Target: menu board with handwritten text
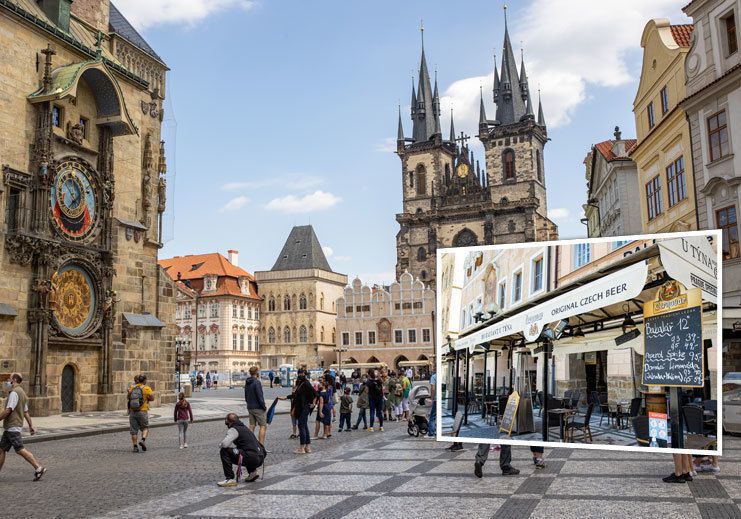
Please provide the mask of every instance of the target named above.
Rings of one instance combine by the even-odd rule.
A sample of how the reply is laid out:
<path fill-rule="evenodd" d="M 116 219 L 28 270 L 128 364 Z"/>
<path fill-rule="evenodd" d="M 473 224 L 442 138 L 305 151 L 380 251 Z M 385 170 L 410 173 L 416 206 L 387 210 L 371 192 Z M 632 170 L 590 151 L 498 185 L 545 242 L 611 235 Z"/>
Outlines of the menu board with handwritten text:
<path fill-rule="evenodd" d="M 518 392 L 514 391 L 509 397 L 500 422 L 500 432 L 506 432 L 511 435 L 515 422 L 516 415 L 519 404 L 520 396 Z"/>
<path fill-rule="evenodd" d="M 645 348 L 643 381 L 644 385 L 691 387 L 703 387 L 703 351 L 702 328 L 702 306 L 692 306 L 686 308 L 644 318 Z"/>

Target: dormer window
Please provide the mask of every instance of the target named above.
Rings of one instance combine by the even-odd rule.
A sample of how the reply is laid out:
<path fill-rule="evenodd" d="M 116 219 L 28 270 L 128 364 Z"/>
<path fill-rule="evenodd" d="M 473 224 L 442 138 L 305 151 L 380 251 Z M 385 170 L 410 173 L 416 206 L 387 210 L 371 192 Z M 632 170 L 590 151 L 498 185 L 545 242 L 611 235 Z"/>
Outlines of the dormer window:
<path fill-rule="evenodd" d="M 204 290 L 207 291 L 212 291 L 216 290 L 216 284 L 217 278 L 214 276 L 206 276 L 204 279 Z"/>

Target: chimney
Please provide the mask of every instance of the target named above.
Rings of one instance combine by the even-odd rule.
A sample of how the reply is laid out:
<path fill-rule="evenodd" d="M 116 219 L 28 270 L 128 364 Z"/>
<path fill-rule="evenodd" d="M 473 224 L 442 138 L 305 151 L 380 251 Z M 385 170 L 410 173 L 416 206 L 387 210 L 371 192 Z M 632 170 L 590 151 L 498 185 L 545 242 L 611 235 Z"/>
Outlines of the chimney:
<path fill-rule="evenodd" d="M 109 15 L 110 9 L 109 0 L 73 0 L 71 10 L 73 15 L 90 25 L 95 29 L 101 31 L 107 35 L 109 31 Z"/>
<path fill-rule="evenodd" d="M 228 259 L 231 264 L 236 267 L 238 267 L 238 259 L 239 251 L 231 249 L 229 250 L 228 251 Z"/>
<path fill-rule="evenodd" d="M 614 131 L 614 135 L 615 139 L 613 142 L 612 150 L 613 154 L 617 157 L 625 157 L 625 143 L 622 139 L 620 130 L 618 126 L 616 126 Z"/>

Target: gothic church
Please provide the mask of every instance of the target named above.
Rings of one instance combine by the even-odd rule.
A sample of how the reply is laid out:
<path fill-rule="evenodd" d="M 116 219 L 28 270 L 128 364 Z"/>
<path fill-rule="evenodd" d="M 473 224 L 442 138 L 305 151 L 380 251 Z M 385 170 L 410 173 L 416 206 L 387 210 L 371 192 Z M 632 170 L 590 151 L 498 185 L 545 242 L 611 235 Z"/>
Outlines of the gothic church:
<path fill-rule="evenodd" d="M 403 210 L 396 218 L 400 226 L 397 236 L 397 278 L 405 271 L 435 287 L 436 248 L 554 240 L 558 238 L 557 226 L 547 217 L 546 191 L 543 150 L 548 138 L 541 100 L 536 118 L 523 59 L 518 71 L 505 19 L 505 29 L 501 69 L 501 77 L 495 63 L 493 90 L 493 99 L 496 104 L 495 120 L 487 119 L 482 92 L 478 136 L 484 147 L 485 160 L 482 168 L 467 144 L 468 137 L 462 133 L 456 136 L 452 114 L 448 139 L 443 138 L 440 121 L 440 102 L 436 77 L 433 90 L 423 47 L 417 88 L 412 87 L 411 114 L 413 125 L 411 137 L 405 137 L 401 116 L 398 121 L 397 152 L 402 162 Z"/>

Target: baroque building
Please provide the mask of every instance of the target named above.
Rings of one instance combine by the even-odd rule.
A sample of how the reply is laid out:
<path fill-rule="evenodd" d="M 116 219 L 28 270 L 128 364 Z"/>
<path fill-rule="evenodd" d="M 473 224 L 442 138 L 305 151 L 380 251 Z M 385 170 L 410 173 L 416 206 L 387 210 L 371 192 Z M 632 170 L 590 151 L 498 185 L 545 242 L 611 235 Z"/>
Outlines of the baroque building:
<path fill-rule="evenodd" d="M 636 139 L 623 139 L 619 127 L 615 127 L 614 139 L 595 144 L 585 158 L 587 189 L 587 203 L 583 205 L 588 232 L 588 237 L 617 236 L 640 234 L 642 229 L 640 200 L 634 195 L 639 192 L 636 163 L 628 156 L 635 143 Z"/>
<path fill-rule="evenodd" d="M 741 3 L 737 0 L 694 0 L 682 9 L 693 20 L 695 29 L 685 63 L 686 85 L 686 96 L 682 102 L 682 108 L 686 111 L 693 148 L 692 158 L 696 196 L 698 226 L 702 229 L 722 229 L 723 281 L 723 323 L 724 345 L 723 360 L 725 371 L 738 371 L 741 364 L 741 254 L 737 216 L 741 203 L 741 152 L 737 156 L 734 151 L 741 151 L 741 58 L 737 25 L 741 11 Z"/>
<path fill-rule="evenodd" d="M 337 299 L 342 296 L 344 288 L 347 284 L 347 275 L 332 271 L 312 226 L 294 226 L 271 270 L 254 272 L 262 299 L 261 326 L 261 366 L 266 369 L 276 368 L 283 364 L 291 364 L 297 367 L 304 366 L 310 368 L 328 366 L 335 358 Z"/>
<path fill-rule="evenodd" d="M 644 233 L 679 232 L 697 229 L 695 205 L 695 192 L 689 128 L 684 111 L 679 104 L 685 96 L 685 58 L 689 49 L 693 28 L 691 24 L 673 25 L 666 19 L 656 19 L 648 22 L 644 29 L 641 42 L 643 53 L 641 76 L 633 107 L 636 124 L 637 142 L 629 154 L 638 166 L 642 227 Z"/>
<path fill-rule="evenodd" d="M 345 288 L 343 297 L 337 299 L 337 348 L 342 350 L 342 368 L 352 369 L 353 364 L 370 364 L 381 363 L 394 370 L 412 367 L 415 372 L 422 375 L 428 374 L 434 354 L 434 327 L 435 293 L 420 280 L 414 280 L 411 274 L 403 273 L 398 281 L 387 287 L 364 285 L 359 278 L 355 278 L 350 286 Z"/>
<path fill-rule="evenodd" d="M 33 415 L 45 415 L 62 412 L 124 409 L 127 389 L 135 373 L 146 373 L 160 404 L 174 400 L 174 352 L 173 343 L 174 285 L 157 265 L 162 217 L 166 204 L 166 171 L 164 143 L 161 139 L 162 107 L 167 66 L 108 0 L 3 0 L 0 4 L 0 61 L 4 64 L 0 80 L 0 162 L 3 174 L 0 184 L 0 372 L 22 372 Z"/>
<path fill-rule="evenodd" d="M 469 136 L 455 134 L 452 112 L 448 139 L 443 137 L 440 119 L 441 112 L 437 78 L 432 86 L 423 45 L 417 87 L 412 87 L 411 103 L 412 135 L 406 138 L 399 113 L 397 140 L 397 153 L 401 160 L 403 209 L 396 217 L 400 227 L 396 240 L 397 252 L 396 274 L 398 279 L 404 271 L 435 287 L 435 256 L 438 247 L 454 247 L 557 239 L 557 228 L 547 215 L 544 157 L 544 147 L 548 139 L 542 104 L 539 103 L 536 117 L 523 58 L 518 70 L 505 19 L 505 31 L 500 74 L 495 64 L 493 98 L 497 108 L 494 120 L 487 119 L 482 92 L 478 136 L 485 149 L 484 165 L 476 160 L 467 143 Z"/>
<path fill-rule="evenodd" d="M 224 381 L 230 374 L 247 372 L 250 366 L 260 366 L 260 309 L 261 301 L 253 275 L 239 267 L 237 250 L 228 250 L 228 259 L 219 253 L 179 256 L 173 258 L 161 260 L 160 264 L 171 278 L 178 284 L 177 306 L 175 316 L 177 327 L 176 341 L 183 346 L 183 352 L 190 352 L 190 365 L 195 369 L 205 372 L 218 373 Z"/>

